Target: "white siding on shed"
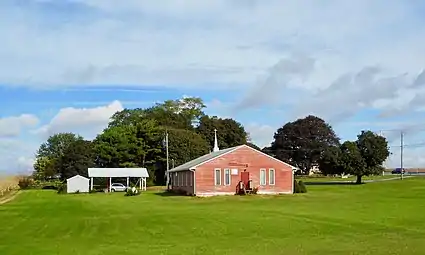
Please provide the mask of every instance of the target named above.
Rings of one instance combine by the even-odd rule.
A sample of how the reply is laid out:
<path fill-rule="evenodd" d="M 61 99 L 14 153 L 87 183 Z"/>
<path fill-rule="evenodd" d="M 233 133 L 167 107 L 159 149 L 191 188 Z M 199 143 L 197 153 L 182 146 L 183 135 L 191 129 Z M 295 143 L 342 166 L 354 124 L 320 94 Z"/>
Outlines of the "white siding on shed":
<path fill-rule="evenodd" d="M 89 184 L 90 180 L 89 179 L 79 175 L 76 175 L 68 179 L 67 180 L 67 193 L 74 193 L 78 191 L 82 193 L 89 192 Z"/>

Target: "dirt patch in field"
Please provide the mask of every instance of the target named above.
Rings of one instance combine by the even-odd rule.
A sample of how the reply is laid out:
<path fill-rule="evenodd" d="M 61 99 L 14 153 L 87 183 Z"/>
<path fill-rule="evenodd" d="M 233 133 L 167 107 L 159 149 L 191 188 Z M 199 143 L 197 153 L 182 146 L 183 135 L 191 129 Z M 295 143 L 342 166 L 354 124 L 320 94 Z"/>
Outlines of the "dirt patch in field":
<path fill-rule="evenodd" d="M 14 190 L 16 191 L 11 191 L 11 192 L 1 197 L 0 198 L 0 205 L 4 204 L 11 201 L 18 195 L 19 191 L 20 190 Z"/>

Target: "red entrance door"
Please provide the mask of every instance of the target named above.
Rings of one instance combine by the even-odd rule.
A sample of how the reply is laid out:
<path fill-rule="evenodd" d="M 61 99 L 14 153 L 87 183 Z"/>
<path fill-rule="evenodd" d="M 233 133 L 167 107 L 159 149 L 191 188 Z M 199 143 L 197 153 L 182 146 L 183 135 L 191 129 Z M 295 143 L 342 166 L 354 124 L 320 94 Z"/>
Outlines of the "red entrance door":
<path fill-rule="evenodd" d="M 250 179 L 249 176 L 249 172 L 243 171 L 245 172 L 241 172 L 241 180 L 245 185 L 245 187 L 248 187 L 249 179 Z"/>

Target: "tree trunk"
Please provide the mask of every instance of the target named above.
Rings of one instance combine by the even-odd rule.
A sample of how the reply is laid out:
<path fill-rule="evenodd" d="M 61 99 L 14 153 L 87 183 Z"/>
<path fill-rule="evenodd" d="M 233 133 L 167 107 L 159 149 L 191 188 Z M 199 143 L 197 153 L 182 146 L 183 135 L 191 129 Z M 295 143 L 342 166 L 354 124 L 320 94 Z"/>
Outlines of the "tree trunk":
<path fill-rule="evenodd" d="M 357 176 L 356 177 L 356 184 L 361 184 L 362 182 L 362 177 L 363 176 L 359 175 Z"/>

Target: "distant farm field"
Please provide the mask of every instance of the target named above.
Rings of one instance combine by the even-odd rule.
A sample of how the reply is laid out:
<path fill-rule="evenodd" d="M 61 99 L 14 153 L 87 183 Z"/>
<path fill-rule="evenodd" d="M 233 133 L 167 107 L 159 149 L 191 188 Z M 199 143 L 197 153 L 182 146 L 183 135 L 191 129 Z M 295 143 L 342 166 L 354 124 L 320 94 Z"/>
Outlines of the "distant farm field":
<path fill-rule="evenodd" d="M 11 195 L 11 193 L 19 188 L 18 183 L 18 177 L 14 176 L 1 176 L 0 174 L 0 203 L 7 196 Z"/>
<path fill-rule="evenodd" d="M 410 179 L 354 185 L 308 185 L 308 193 L 295 195 L 198 198 L 160 195 L 153 190 L 136 197 L 125 197 L 122 193 L 106 194 L 102 193 L 94 194 L 59 195 L 52 191 L 23 191 L 12 201 L 0 206 L 0 254 L 64 254 L 102 255 L 107 254 L 226 254 L 255 255 L 264 254 L 423 254 L 425 250 L 425 202 L 425 178 L 415 177 Z"/>
<path fill-rule="evenodd" d="M 345 182 L 349 181 L 353 182 L 357 181 L 355 176 L 351 176 L 346 178 L 336 177 L 331 177 L 319 175 L 317 176 L 302 176 L 296 177 L 297 180 L 301 180 L 305 182 L 325 182 L 334 181 Z M 396 178 L 400 178 L 400 175 L 387 174 L 385 175 L 366 176 L 362 177 L 362 181 L 379 180 L 392 179 Z"/>

